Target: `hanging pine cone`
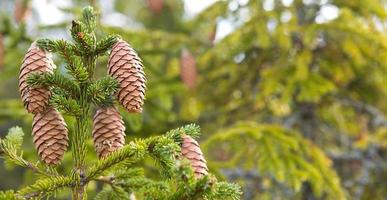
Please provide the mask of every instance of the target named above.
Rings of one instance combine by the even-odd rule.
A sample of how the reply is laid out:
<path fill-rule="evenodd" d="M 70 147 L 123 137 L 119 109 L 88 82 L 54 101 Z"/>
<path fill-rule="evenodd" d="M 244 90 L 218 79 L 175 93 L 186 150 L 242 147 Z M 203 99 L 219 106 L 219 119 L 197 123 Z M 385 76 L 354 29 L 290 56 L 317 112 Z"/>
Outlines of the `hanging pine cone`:
<path fill-rule="evenodd" d="M 196 88 L 197 82 L 197 74 L 196 61 L 194 57 L 190 51 L 186 49 L 183 49 L 181 54 L 180 63 L 180 75 L 183 82 L 188 88 L 192 90 Z"/>
<path fill-rule="evenodd" d="M 34 73 L 51 73 L 55 67 L 51 59 L 48 54 L 43 50 L 36 46 L 35 41 L 29 49 L 25 56 L 20 70 L 19 79 L 19 91 L 24 105 L 28 112 L 36 114 L 36 113 L 43 112 L 48 103 L 51 94 L 48 88 L 40 87 L 29 87 L 26 81 L 29 74 Z"/>
<path fill-rule="evenodd" d="M 163 9 L 164 5 L 164 0 L 147 0 L 146 2 L 148 7 L 154 15 L 156 15 L 160 14 Z"/>
<path fill-rule="evenodd" d="M 64 154 L 67 149 L 68 145 L 68 132 L 66 123 L 61 115 L 56 109 L 51 107 L 47 107 L 44 111 L 35 115 L 33 119 L 32 129 L 33 141 L 40 157 L 45 163 L 51 165 L 55 165 L 59 164 L 62 159 Z"/>
<path fill-rule="evenodd" d="M 196 178 L 200 178 L 208 174 L 207 162 L 206 161 L 201 150 L 199 145 L 197 141 L 191 137 L 187 135 L 182 136 L 183 142 L 181 146 L 181 152 L 184 157 L 189 160 L 195 174 Z"/>
<path fill-rule="evenodd" d="M 126 108 L 127 111 L 132 112 L 136 112 L 138 113 L 142 111 L 145 95 L 146 82 L 145 75 L 143 70 L 143 66 L 140 59 L 135 51 L 126 41 L 120 40 L 114 45 L 110 54 L 108 65 L 108 74 L 117 79 L 119 83 L 119 88 L 117 92 L 117 97 L 122 106 Z"/>
<path fill-rule="evenodd" d="M 99 108 L 94 116 L 93 121 L 93 131 L 92 133 L 94 142 L 94 146 L 97 153 L 100 158 L 104 157 L 113 152 L 119 149 L 124 146 L 125 142 L 125 128 L 124 123 L 120 114 L 116 108 L 114 106 L 110 107 L 105 107 Z"/>
<path fill-rule="evenodd" d="M 31 11 L 31 9 L 28 1 L 16 0 L 15 2 L 14 17 L 17 23 L 25 22 L 29 15 L 30 15 Z"/>

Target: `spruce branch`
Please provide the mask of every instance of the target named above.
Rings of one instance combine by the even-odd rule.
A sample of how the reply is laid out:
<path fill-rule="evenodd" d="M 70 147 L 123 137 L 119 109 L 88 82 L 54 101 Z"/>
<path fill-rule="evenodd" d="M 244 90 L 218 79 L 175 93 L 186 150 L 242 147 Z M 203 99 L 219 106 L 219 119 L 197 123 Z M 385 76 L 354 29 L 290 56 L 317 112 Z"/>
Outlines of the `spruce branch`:
<path fill-rule="evenodd" d="M 5 191 L 0 191 L 0 199 L 5 200 L 22 200 L 24 199 L 20 197 L 15 193 L 16 192 L 12 190 L 9 190 Z"/>
<path fill-rule="evenodd" d="M 229 183 L 223 182 L 216 182 L 213 186 L 212 190 L 205 195 L 207 198 L 209 200 L 225 199 L 236 200 L 240 199 L 240 196 L 242 196 L 242 192 L 240 186 L 236 184 Z"/>
<path fill-rule="evenodd" d="M 93 7 L 89 6 L 87 7 L 85 7 L 82 11 L 82 21 L 85 25 L 86 29 L 85 29 L 87 33 L 93 33 L 96 27 L 96 15 L 94 11 Z"/>
<path fill-rule="evenodd" d="M 86 180 L 88 181 L 92 180 L 101 175 L 108 169 L 121 162 L 132 163 L 136 162 L 143 158 L 145 156 L 147 147 L 145 142 L 141 140 L 137 140 L 139 141 L 129 143 L 129 144 L 125 146 L 121 149 L 117 151 L 112 153 L 108 156 L 100 160 L 95 164 L 88 170 L 88 174 Z"/>
<path fill-rule="evenodd" d="M 47 197 L 51 196 L 54 192 L 65 187 L 69 187 L 72 186 L 73 182 L 72 178 L 60 176 L 54 176 L 56 177 L 52 177 L 38 180 L 32 185 L 26 187 L 18 191 L 18 194 L 22 196 L 26 199 L 34 198 L 39 197 Z"/>
<path fill-rule="evenodd" d="M 98 40 L 96 48 L 95 50 L 95 54 L 98 55 L 102 55 L 108 51 L 120 38 L 119 36 L 114 34 L 115 35 L 110 35 L 106 36 L 99 41 Z"/>
<path fill-rule="evenodd" d="M 200 128 L 198 125 L 194 124 L 189 124 L 182 127 L 171 130 L 166 133 L 166 137 L 170 138 L 174 141 L 180 145 L 181 145 L 183 141 L 182 138 L 183 135 L 188 135 L 192 137 L 193 138 L 198 138 L 200 135 Z"/>
<path fill-rule="evenodd" d="M 104 187 L 102 191 L 98 193 L 94 200 L 101 200 L 114 199 L 131 200 L 135 200 L 134 195 L 132 194 L 127 193 L 123 188 L 116 186 L 111 186 L 107 187 Z"/>
<path fill-rule="evenodd" d="M 36 42 L 37 46 L 47 51 L 54 53 L 60 53 L 60 54 L 66 61 L 70 61 L 71 59 L 70 55 L 80 55 L 80 53 L 75 45 L 72 43 L 62 39 L 58 40 L 53 40 L 45 38 L 41 39 L 38 39 Z"/>
<path fill-rule="evenodd" d="M 62 39 L 60 40 L 41 39 L 36 42 L 38 46 L 51 52 L 54 52 L 59 53 L 66 63 L 65 67 L 74 78 L 80 82 L 85 82 L 88 78 L 88 74 L 86 69 L 83 65 L 80 59 L 76 56 L 74 55 L 81 55 L 81 54 L 78 49 L 73 43 L 66 41 Z"/>
<path fill-rule="evenodd" d="M 165 177 L 172 177 L 172 171 L 175 169 L 176 165 L 176 159 L 178 156 L 180 151 L 180 147 L 171 139 L 164 136 L 161 136 L 157 137 L 152 137 L 147 139 L 148 149 L 149 154 L 154 160 L 159 167 L 161 167 L 161 174 Z"/>
<path fill-rule="evenodd" d="M 82 50 L 82 55 L 90 55 L 91 52 L 92 54 L 93 45 L 90 40 L 91 40 L 90 34 L 86 33 L 86 27 L 83 23 L 79 21 L 73 20 L 72 23 L 71 31 L 71 35 L 73 39 L 76 43 L 77 48 Z"/>
<path fill-rule="evenodd" d="M 2 153 L 2 157 L 6 158 L 7 162 L 15 164 L 15 165 L 30 169 L 34 172 L 41 175 L 49 177 L 53 174 L 46 172 L 42 169 L 39 168 L 38 165 L 32 163 L 28 161 L 23 158 L 23 153 L 20 149 L 23 139 L 24 134 L 20 127 L 13 127 L 15 128 L 11 128 L 5 139 L 0 139 L 0 150 Z"/>
<path fill-rule="evenodd" d="M 55 87 L 60 88 L 66 91 L 70 94 L 75 98 L 79 95 L 80 91 L 79 85 L 70 79 L 56 72 L 52 74 L 50 73 L 34 73 L 28 76 L 27 81 L 27 83 L 31 86 L 32 86 Z"/>
<path fill-rule="evenodd" d="M 106 77 L 92 83 L 87 89 L 87 95 L 90 101 L 96 104 L 97 105 L 112 105 L 113 103 L 112 95 L 115 93 L 118 87 L 118 83 L 117 80 L 110 76 L 106 76 Z"/>
<path fill-rule="evenodd" d="M 82 112 L 82 110 L 79 104 L 75 100 L 62 95 L 54 94 L 53 94 L 50 99 L 50 104 L 56 108 L 64 112 L 73 116 L 80 116 Z"/>

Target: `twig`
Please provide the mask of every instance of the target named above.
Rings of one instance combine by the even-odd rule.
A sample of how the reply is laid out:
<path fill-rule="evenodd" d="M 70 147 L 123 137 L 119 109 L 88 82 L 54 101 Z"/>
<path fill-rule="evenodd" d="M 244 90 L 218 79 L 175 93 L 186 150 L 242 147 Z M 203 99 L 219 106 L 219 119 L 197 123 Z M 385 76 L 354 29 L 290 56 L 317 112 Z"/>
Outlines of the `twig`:
<path fill-rule="evenodd" d="M 111 175 L 112 176 L 101 176 L 97 178 L 93 179 L 96 181 L 97 181 L 108 184 L 113 184 L 115 180 L 115 176 Z"/>

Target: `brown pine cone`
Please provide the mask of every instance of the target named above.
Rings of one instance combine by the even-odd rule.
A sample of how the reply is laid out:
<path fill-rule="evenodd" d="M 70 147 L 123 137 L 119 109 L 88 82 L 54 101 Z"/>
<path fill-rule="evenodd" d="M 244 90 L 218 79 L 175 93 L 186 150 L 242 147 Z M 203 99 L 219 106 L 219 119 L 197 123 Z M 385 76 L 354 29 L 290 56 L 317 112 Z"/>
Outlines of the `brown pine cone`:
<path fill-rule="evenodd" d="M 156 15 L 160 14 L 163 9 L 164 5 L 164 0 L 147 0 L 146 2 L 148 7 L 152 12 L 155 16 Z"/>
<path fill-rule="evenodd" d="M 59 164 L 62 159 L 64 154 L 67 149 L 68 145 L 68 131 L 66 123 L 61 115 L 56 109 L 51 107 L 47 107 L 44 111 L 35 115 L 33 119 L 32 129 L 33 141 L 40 157 L 45 163 L 51 165 L 55 165 Z"/>
<path fill-rule="evenodd" d="M 181 146 L 181 152 L 184 157 L 189 160 L 192 168 L 195 174 L 195 178 L 200 178 L 208 174 L 207 162 L 206 161 L 203 154 L 197 141 L 191 137 L 187 135 L 182 136 L 183 142 Z"/>
<path fill-rule="evenodd" d="M 183 82 L 187 87 L 188 88 L 192 90 L 196 88 L 197 82 L 197 72 L 196 61 L 194 57 L 190 51 L 186 49 L 183 49 L 182 52 L 180 60 L 180 75 Z"/>
<path fill-rule="evenodd" d="M 109 57 L 108 68 L 108 74 L 117 79 L 119 83 L 119 88 L 117 92 L 117 97 L 122 106 L 126 108 L 126 110 L 130 112 L 134 112 L 138 113 L 142 111 L 145 96 L 146 80 L 141 61 L 134 49 L 126 42 L 120 39 L 113 47 Z"/>
<path fill-rule="evenodd" d="M 125 128 L 124 123 L 120 114 L 116 108 L 114 106 L 110 107 L 102 107 L 97 110 L 94 116 L 93 121 L 93 129 L 92 133 L 94 142 L 94 146 L 97 153 L 100 158 L 105 157 L 109 154 L 119 149 L 124 146 L 125 142 Z"/>
<path fill-rule="evenodd" d="M 31 12 L 31 9 L 28 1 L 16 0 L 15 2 L 14 17 L 17 23 L 25 22 L 26 20 L 29 16 Z"/>
<path fill-rule="evenodd" d="M 36 113 L 43 112 L 48 103 L 51 94 L 48 88 L 40 87 L 29 87 L 27 83 L 27 78 L 29 74 L 34 73 L 51 73 L 55 67 L 52 60 L 48 54 L 43 50 L 36 46 L 35 41 L 29 49 L 24 58 L 22 64 L 20 71 L 19 78 L 19 91 L 24 105 L 28 112 L 36 114 Z"/>

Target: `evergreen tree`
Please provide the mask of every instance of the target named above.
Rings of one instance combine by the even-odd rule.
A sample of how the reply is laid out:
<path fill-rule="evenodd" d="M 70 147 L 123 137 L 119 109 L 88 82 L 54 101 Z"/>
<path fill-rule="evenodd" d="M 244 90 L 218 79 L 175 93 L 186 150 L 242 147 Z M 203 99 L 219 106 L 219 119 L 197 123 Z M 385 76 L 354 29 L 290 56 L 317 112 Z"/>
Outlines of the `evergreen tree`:
<path fill-rule="evenodd" d="M 242 185 L 244 199 L 384 199 L 386 192 L 386 107 L 383 102 L 386 93 L 385 31 L 385 0 L 354 1 L 318 0 L 278 0 L 218 1 L 192 18 L 187 17 L 182 0 L 114 1 L 114 10 L 105 10 L 104 1 L 88 1 L 72 0 L 74 6 L 62 10 L 75 16 L 81 13 L 80 5 L 92 4 L 97 7 L 103 20 L 96 18 L 102 31 L 96 31 L 97 38 L 103 37 L 105 33 L 120 34 L 123 40 L 129 41 L 142 57 L 147 77 L 147 96 L 142 115 L 128 113 L 120 108 L 129 141 L 135 138 L 145 140 L 187 123 L 197 122 L 203 129 L 202 150 L 208 161 L 208 168 L 221 179 L 235 181 Z M 23 110 L 19 99 L 0 101 L 2 116 L 23 119 L 28 129 L 31 122 Z M 97 198 L 110 199 L 112 191 L 119 191 L 109 173 L 98 181 L 89 183 L 89 195 L 93 195 L 92 190 L 102 191 Z M 4 67 L 10 70 L 4 77 L 15 74 L 19 67 L 13 60 L 21 60 L 28 43 L 22 40 L 17 48 L 6 52 L 5 56 L 11 58 Z M 152 162 L 147 159 L 136 165 L 145 168 L 128 170 L 134 174 L 146 175 L 154 180 L 160 180 Z M 120 16 L 125 25 L 119 27 L 104 23 L 104 17 L 112 13 Z M 57 169 L 59 173 L 67 174 L 72 167 L 71 154 L 65 154 L 63 162 Z M 106 74 L 107 57 L 101 56 L 95 71 L 97 77 Z M 42 30 L 63 32 L 67 22 L 48 26 L 41 26 Z M 232 30 L 223 38 L 213 37 L 219 35 L 223 23 L 231 24 Z M 88 141 L 86 159 L 95 159 L 90 139 Z M 135 196 L 140 197 L 146 189 L 138 187 L 151 180 L 142 180 L 134 187 L 139 189 Z M 67 60 L 60 58 L 55 60 L 60 72 L 66 72 L 63 63 Z M 24 145 L 26 158 L 35 157 L 28 145 Z M 154 188 L 171 190 L 170 186 L 152 182 Z M 55 105 L 67 112 L 65 107 L 59 107 L 64 99 L 57 99 Z M 66 122 L 74 122 L 73 118 L 64 115 Z M 64 192 L 58 192 L 57 198 L 65 198 Z M 12 23 L 13 30 L 18 30 L 18 23 Z M 105 102 L 103 95 L 97 98 L 100 103 Z M 4 37 L 15 38 L 17 34 L 8 34 Z M 31 182 L 27 172 L 25 180 L 27 184 Z M 13 196 L 13 190 L 1 195 Z M 102 188 L 100 183 L 106 183 L 111 186 Z M 69 125 L 69 133 L 75 130 Z M 100 94 L 97 84 L 95 92 Z M 12 40 L 6 39 L 6 46 Z"/>
<path fill-rule="evenodd" d="M 129 19 L 140 23 L 144 28 L 121 28 L 106 26 L 108 32 L 121 32 L 124 38 L 137 38 L 133 41 L 148 63 L 150 76 L 164 75 L 162 80 L 150 83 L 158 86 L 156 93 L 162 91 L 164 95 L 151 96 L 145 110 L 151 116 L 143 123 L 153 125 L 163 118 L 157 110 L 162 110 L 170 116 L 168 122 L 180 124 L 184 121 L 198 121 L 207 133 L 218 132 L 205 140 L 205 153 L 217 164 L 212 165 L 228 178 L 244 182 L 246 199 L 285 197 L 290 199 L 309 198 L 319 198 L 382 199 L 386 195 L 382 188 L 386 186 L 385 139 L 385 108 L 383 101 L 386 91 L 384 86 L 386 81 L 385 42 L 385 1 L 279 1 L 261 0 L 239 1 L 218 1 L 192 19 L 186 20 L 181 14 L 181 1 L 164 1 L 163 9 L 167 10 L 173 8 L 176 12 L 156 13 L 145 3 L 125 6 L 124 1 L 117 1 L 118 12 L 128 14 Z M 185 89 L 183 80 L 178 83 L 183 70 L 178 70 L 182 52 L 187 46 L 195 59 L 198 74 L 196 91 L 189 87 Z M 227 36 L 213 43 L 214 23 L 228 21 L 234 28 Z M 302 141 L 296 153 L 308 148 L 308 155 L 301 153 L 294 157 L 282 153 L 291 142 L 283 139 L 288 136 L 297 141 L 302 136 Z M 316 172 L 317 176 L 299 175 L 293 180 L 290 166 L 294 164 L 294 169 L 307 172 L 298 161 L 309 163 L 308 169 Z M 333 167 L 341 178 L 342 182 L 338 183 Z M 270 141 L 274 135 L 283 138 Z M 316 186 L 316 180 L 325 187 Z M 303 182 L 302 187 L 298 187 L 298 181 Z M 323 156 L 324 162 L 318 162 Z M 310 168 L 321 168 L 316 171 Z M 245 121 L 240 124 L 235 121 Z M 311 151 L 315 148 L 322 150 Z"/>
<path fill-rule="evenodd" d="M 115 95 L 130 112 L 141 112 L 143 99 L 137 99 L 138 92 L 145 92 L 145 80 L 140 59 L 128 43 L 124 42 L 115 35 L 109 35 L 98 41 L 95 34 L 96 16 L 91 6 L 82 10 L 82 20 L 73 20 L 70 31 L 74 43 L 63 40 L 40 39 L 33 43 L 24 58 L 19 77 L 20 92 L 27 111 L 34 114 L 32 134 L 41 162 L 35 163 L 25 160 L 21 148 L 24 134 L 20 128 L 11 129 L 6 138 L 0 140 L 0 152 L 7 162 L 30 169 L 39 176 L 34 184 L 26 186 L 18 191 L 11 190 L 0 193 L 0 199 L 37 199 L 55 197 L 58 191 L 67 188 L 72 190 L 72 199 L 88 199 L 87 187 L 93 182 L 99 182 L 105 185 L 100 193 L 96 194 L 95 199 L 128 199 L 136 197 L 144 199 L 239 199 L 240 193 L 239 186 L 219 181 L 209 173 L 198 143 L 193 138 L 199 137 L 200 131 L 196 125 L 189 125 L 170 131 L 164 135 L 134 140 L 125 145 L 123 122 L 119 113 L 114 107 Z M 92 105 L 98 108 L 94 121 L 93 133 L 95 148 L 101 159 L 89 164 L 87 142 L 90 137 L 89 119 Z M 110 50 L 109 76 L 96 80 L 94 74 L 97 58 Z M 161 174 L 159 179 L 146 178 L 142 168 L 133 166 L 146 158 L 154 159 Z M 68 145 L 66 141 L 70 142 L 73 169 L 64 173 L 58 171 L 56 167 L 62 160 Z M 48 52 L 57 53 L 66 61 L 66 74 L 56 70 Z M 72 116 L 75 120 L 68 140 L 66 123 L 58 110 Z M 128 100 L 119 98 L 126 92 L 132 98 Z M 189 136 L 190 142 L 185 141 Z"/>

